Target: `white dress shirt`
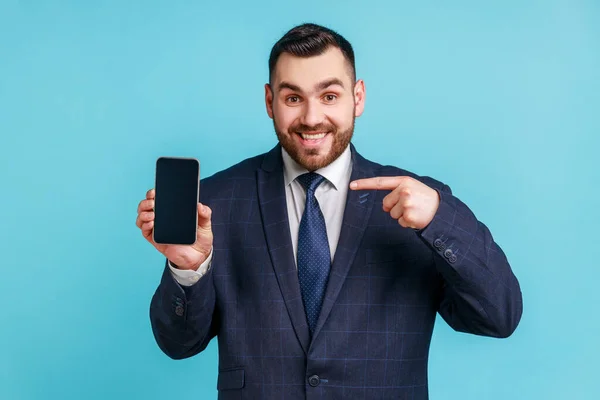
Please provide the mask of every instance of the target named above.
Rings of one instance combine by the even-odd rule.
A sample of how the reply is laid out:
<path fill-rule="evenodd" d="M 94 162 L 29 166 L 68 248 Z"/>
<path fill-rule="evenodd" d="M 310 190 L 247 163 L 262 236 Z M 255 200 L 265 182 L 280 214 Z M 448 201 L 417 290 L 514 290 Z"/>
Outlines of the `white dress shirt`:
<path fill-rule="evenodd" d="M 326 178 L 314 191 L 325 220 L 331 258 L 333 259 L 338 243 L 352 168 L 350 146 L 347 146 L 344 152 L 330 164 L 315 171 Z M 287 152 L 282 148 L 282 153 L 284 168 L 284 181 L 288 216 L 294 255 L 294 259 L 297 260 L 297 245 L 299 228 L 306 201 L 306 190 L 296 178 L 302 174 L 308 171 L 293 160 Z M 212 248 L 209 257 L 195 270 L 183 270 L 175 268 L 169 263 L 172 274 L 179 284 L 186 286 L 190 286 L 197 282 L 210 268 L 212 259 Z"/>

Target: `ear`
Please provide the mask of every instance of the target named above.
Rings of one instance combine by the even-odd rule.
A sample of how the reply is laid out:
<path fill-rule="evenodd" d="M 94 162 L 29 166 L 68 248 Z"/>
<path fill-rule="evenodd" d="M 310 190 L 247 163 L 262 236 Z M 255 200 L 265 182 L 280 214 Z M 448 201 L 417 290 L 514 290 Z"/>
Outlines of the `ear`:
<path fill-rule="evenodd" d="M 265 84 L 265 103 L 267 112 L 270 118 L 273 119 L 273 93 L 269 84 Z"/>
<path fill-rule="evenodd" d="M 366 95 L 366 91 L 364 81 L 361 79 L 356 82 L 354 89 L 355 113 L 355 117 L 360 117 L 364 110 Z"/>

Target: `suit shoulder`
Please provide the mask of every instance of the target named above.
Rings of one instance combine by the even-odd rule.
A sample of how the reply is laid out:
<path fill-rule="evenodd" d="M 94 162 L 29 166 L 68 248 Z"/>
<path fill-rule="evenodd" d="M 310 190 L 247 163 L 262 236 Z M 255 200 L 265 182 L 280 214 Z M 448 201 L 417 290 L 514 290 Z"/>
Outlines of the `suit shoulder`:
<path fill-rule="evenodd" d="M 253 177 L 256 169 L 261 165 L 264 154 L 260 154 L 243 160 L 233 165 L 215 173 L 204 179 L 214 181 L 220 181 L 232 179 L 241 179 Z"/>
<path fill-rule="evenodd" d="M 254 184 L 256 170 L 261 164 L 264 157 L 267 153 L 263 153 L 245 159 L 231 166 L 217 172 L 211 175 L 201 179 L 200 183 L 201 189 L 201 194 L 213 196 L 221 196 L 225 193 L 229 193 L 235 185 L 246 180 L 250 184 Z"/>

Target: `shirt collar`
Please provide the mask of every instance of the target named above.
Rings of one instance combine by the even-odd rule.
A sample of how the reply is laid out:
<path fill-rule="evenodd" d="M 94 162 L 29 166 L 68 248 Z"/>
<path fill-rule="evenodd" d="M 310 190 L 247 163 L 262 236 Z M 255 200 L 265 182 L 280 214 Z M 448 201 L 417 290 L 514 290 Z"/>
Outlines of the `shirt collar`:
<path fill-rule="evenodd" d="M 314 171 L 327 179 L 337 191 L 343 185 L 349 184 L 343 180 L 348 178 L 348 172 L 351 166 L 351 155 L 350 146 L 348 145 L 342 154 L 338 158 L 328 165 L 315 171 Z M 283 147 L 281 147 L 284 167 L 284 182 L 286 187 L 299 176 L 309 171 L 294 161 Z"/>

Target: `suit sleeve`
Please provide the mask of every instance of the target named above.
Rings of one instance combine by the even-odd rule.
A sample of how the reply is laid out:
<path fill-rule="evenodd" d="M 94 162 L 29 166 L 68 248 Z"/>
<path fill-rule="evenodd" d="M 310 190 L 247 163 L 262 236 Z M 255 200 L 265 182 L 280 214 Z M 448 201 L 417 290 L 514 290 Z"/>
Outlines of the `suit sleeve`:
<path fill-rule="evenodd" d="M 213 277 L 214 266 L 208 269 L 204 276 L 191 286 L 179 285 L 166 260 L 161 280 L 152 298 L 150 306 L 150 318 L 152 331 L 156 341 L 161 350 L 172 359 L 183 359 L 198 354 L 206 348 L 212 338 L 216 336 L 218 323 L 216 309 L 216 296 Z"/>
<path fill-rule="evenodd" d="M 520 321 L 522 313 L 522 295 L 519 284 L 503 251 L 493 238 L 488 228 L 476 218 L 472 211 L 452 193 L 449 185 L 442 185 L 441 189 L 435 188 L 440 196 L 440 205 L 431 223 L 419 233 L 421 237 L 434 251 L 434 260 L 438 271 L 442 278 L 441 297 L 438 312 L 451 327 L 457 331 L 485 336 L 505 338 L 510 336 L 515 330 Z"/>

